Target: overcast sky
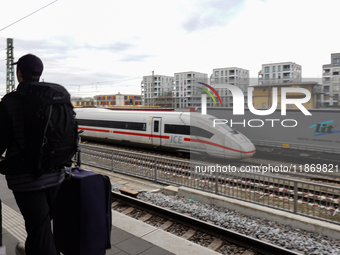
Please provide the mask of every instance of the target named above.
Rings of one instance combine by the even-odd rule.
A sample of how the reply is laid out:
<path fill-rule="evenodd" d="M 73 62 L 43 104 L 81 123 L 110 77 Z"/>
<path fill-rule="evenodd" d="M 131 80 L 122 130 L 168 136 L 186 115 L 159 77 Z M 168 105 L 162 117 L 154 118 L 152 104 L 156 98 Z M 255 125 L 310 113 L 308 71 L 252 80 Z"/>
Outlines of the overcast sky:
<path fill-rule="evenodd" d="M 121 93 L 140 94 L 140 87 L 142 76 L 151 75 L 152 70 L 156 74 L 173 76 L 175 72 L 195 71 L 210 74 L 214 68 L 238 67 L 250 70 L 250 77 L 256 77 L 263 64 L 290 61 L 302 65 L 302 77 L 322 77 L 322 64 L 330 64 L 330 54 L 340 52 L 339 14 L 340 0 L 167 0 L 59 0 L 38 12 L 11 26 L 5 27 L 48 4 L 54 0 L 0 0 L 0 96 L 6 92 L 6 38 L 14 38 L 14 56 L 15 60 L 27 53 L 35 54 L 43 60 L 45 68 L 42 78 L 46 81 L 59 83 L 65 86 L 73 96 L 92 96 L 96 94 Z"/>

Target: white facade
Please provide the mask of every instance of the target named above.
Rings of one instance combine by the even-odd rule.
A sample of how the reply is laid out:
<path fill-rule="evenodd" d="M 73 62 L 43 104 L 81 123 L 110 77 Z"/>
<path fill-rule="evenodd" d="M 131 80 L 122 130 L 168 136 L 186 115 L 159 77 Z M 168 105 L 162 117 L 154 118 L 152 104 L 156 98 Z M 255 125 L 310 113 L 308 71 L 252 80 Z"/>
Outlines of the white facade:
<path fill-rule="evenodd" d="M 174 79 L 173 102 L 173 107 L 176 108 L 195 107 L 201 106 L 201 101 L 200 96 L 202 92 L 196 87 L 200 84 L 198 82 L 208 83 L 208 74 L 201 73 L 197 72 L 190 71 L 188 72 L 182 72 L 174 74 Z"/>
<path fill-rule="evenodd" d="M 282 62 L 280 63 L 279 63 L 262 64 L 262 69 L 259 71 L 258 76 L 258 84 L 260 85 L 267 84 L 271 84 L 294 83 L 298 83 L 302 82 L 302 70 L 301 66 L 293 62 Z"/>
<path fill-rule="evenodd" d="M 340 100 L 340 95 L 339 91 L 340 83 L 340 53 L 333 53 L 335 54 L 331 54 L 331 64 L 329 64 L 323 65 L 322 84 L 323 88 L 322 105 L 325 107 L 336 107 L 340 106 L 339 102 Z"/>
<path fill-rule="evenodd" d="M 164 96 L 170 96 L 171 98 L 171 94 L 173 90 L 173 77 L 171 76 L 159 75 L 153 75 L 155 74 L 148 76 L 143 76 L 143 79 L 141 84 L 142 104 L 146 106 L 154 106 L 156 98 L 158 98 Z"/>
<path fill-rule="evenodd" d="M 231 67 L 227 68 L 219 68 L 213 69 L 213 71 L 211 77 L 211 83 L 212 85 L 219 84 L 227 84 L 234 85 L 241 88 L 245 88 L 249 86 L 249 70 L 244 69 L 235 67 Z"/>

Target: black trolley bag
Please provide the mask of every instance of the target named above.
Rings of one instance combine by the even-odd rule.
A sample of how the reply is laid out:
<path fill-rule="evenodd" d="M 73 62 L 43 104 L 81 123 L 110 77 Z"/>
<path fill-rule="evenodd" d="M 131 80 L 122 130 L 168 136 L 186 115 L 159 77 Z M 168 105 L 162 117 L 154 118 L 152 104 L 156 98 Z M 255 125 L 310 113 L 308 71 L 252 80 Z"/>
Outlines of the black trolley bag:
<path fill-rule="evenodd" d="M 65 179 L 61 185 L 56 200 L 55 208 L 55 213 L 53 221 L 53 229 L 56 248 L 65 255 L 100 255 L 105 254 L 105 250 L 111 248 L 111 228 L 112 224 L 111 205 L 111 184 L 108 176 L 101 175 L 78 167 L 64 169 L 66 173 Z"/>

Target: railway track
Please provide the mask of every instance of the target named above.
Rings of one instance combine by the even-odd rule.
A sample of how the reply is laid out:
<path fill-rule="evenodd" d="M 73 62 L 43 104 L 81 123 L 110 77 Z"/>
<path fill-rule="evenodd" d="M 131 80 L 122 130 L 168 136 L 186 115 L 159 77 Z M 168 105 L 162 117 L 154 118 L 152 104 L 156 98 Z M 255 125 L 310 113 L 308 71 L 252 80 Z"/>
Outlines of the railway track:
<path fill-rule="evenodd" d="M 132 197 L 115 192 L 112 192 L 113 209 L 144 222 L 152 224 L 164 230 L 180 236 L 186 239 L 202 244 L 203 239 L 203 245 L 218 252 L 222 253 L 227 252 L 242 253 L 248 250 L 256 254 L 301 254 L 296 252 L 244 235 L 238 233 L 186 215 L 178 213 L 174 211 L 154 205 Z"/>

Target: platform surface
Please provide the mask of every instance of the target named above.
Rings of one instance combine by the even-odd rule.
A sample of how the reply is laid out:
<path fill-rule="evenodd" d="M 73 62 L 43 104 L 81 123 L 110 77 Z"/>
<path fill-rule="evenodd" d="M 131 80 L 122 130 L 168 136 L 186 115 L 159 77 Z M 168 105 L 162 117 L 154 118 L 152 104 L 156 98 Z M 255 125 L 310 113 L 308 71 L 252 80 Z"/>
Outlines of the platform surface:
<path fill-rule="evenodd" d="M 8 189 L 6 180 L 4 175 L 0 175 L 0 198 L 2 202 L 2 243 L 6 250 L 6 255 L 15 255 L 15 247 L 19 240 L 25 240 L 26 236 L 27 236 L 24 225 L 24 221 L 15 201 L 12 191 Z M 119 228 L 112 225 L 111 240 L 112 248 L 106 251 L 106 255 L 168 255 L 175 254 L 164 249 L 156 245 Z"/>

